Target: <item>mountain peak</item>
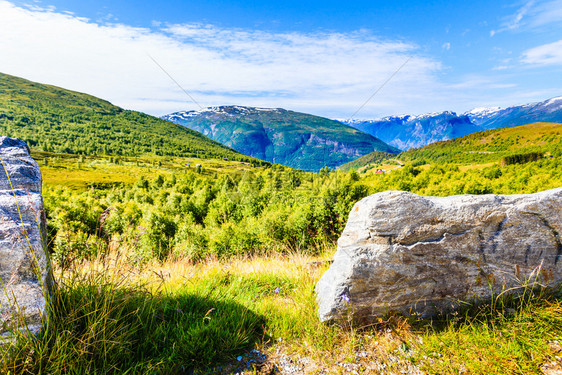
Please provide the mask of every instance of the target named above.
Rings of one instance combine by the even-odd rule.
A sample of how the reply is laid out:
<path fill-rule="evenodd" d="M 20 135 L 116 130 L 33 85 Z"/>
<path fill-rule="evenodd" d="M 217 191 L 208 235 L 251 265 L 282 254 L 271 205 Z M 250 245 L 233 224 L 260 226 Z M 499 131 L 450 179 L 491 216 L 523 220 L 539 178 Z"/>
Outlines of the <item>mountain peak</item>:
<path fill-rule="evenodd" d="M 464 115 L 465 115 L 472 119 L 472 118 L 481 117 L 489 117 L 494 115 L 503 109 L 500 107 L 478 107 L 464 113 Z"/>
<path fill-rule="evenodd" d="M 169 114 L 163 117 L 170 118 L 178 118 L 176 119 L 187 118 L 197 116 L 207 116 L 215 114 L 220 115 L 233 116 L 246 115 L 258 113 L 263 112 L 282 112 L 286 110 L 279 108 L 268 108 L 254 107 L 235 105 L 223 105 L 221 106 L 212 106 L 196 110 L 180 111 Z"/>

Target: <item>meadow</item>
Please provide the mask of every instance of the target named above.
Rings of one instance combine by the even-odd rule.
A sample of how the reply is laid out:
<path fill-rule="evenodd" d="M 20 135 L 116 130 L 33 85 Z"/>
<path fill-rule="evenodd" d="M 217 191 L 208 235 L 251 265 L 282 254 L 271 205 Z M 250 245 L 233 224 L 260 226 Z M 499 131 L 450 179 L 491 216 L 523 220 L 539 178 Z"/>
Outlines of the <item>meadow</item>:
<path fill-rule="evenodd" d="M 444 163 L 410 160 L 390 173 L 321 170 L 314 174 L 276 165 L 252 165 L 238 161 L 152 156 L 133 157 L 76 155 L 33 151 L 44 177 L 44 199 L 48 219 L 49 247 L 56 282 L 50 302 L 52 314 L 42 337 L 34 340 L 21 335 L 16 345 L 4 347 L 0 371 L 7 374 L 125 374 L 234 373 L 245 368 L 246 373 L 273 373 L 274 368 L 289 363 L 303 373 L 385 373 L 480 374 L 501 373 L 538 374 L 561 369 L 562 305 L 557 295 L 524 294 L 521 299 L 495 300 L 485 306 L 471 306 L 455 315 L 429 321 L 410 320 L 388 315 L 369 327 L 357 327 L 350 320 L 339 324 L 322 324 L 317 319 L 314 286 L 328 266 L 352 205 L 363 196 L 395 188 L 425 195 L 504 193 L 528 193 L 562 186 L 561 158 L 555 146 L 547 158 L 502 166 L 499 160 L 476 164 Z M 255 360 L 251 352 L 266 356 Z"/>

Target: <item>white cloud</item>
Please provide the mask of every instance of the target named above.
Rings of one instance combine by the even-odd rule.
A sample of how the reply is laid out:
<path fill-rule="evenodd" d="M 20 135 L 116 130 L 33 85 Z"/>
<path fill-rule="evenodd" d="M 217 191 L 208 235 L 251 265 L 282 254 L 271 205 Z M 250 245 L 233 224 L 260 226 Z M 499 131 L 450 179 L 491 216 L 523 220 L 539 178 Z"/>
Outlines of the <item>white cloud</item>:
<path fill-rule="evenodd" d="M 533 8 L 530 13 L 528 22 L 529 26 L 534 27 L 539 27 L 556 23 L 562 22 L 562 0 L 551 0 L 549 1 L 545 1 L 538 3 L 536 7 Z"/>
<path fill-rule="evenodd" d="M 536 1 L 535 0 L 531 0 L 526 2 L 523 6 L 519 8 L 515 14 L 508 16 L 501 26 L 498 30 L 491 30 L 490 35 L 493 36 L 499 32 L 510 30 L 514 30 L 519 28 L 523 19 L 534 5 Z"/>
<path fill-rule="evenodd" d="M 559 41 L 535 47 L 528 50 L 523 53 L 522 61 L 527 64 L 544 65 L 562 65 L 562 40 Z"/>
<path fill-rule="evenodd" d="M 377 117 L 396 114 L 414 114 L 446 110 L 463 110 L 495 103 L 497 97 L 513 90 L 513 84 L 498 77 L 466 76 L 457 79 L 449 75 L 452 70 L 424 53 L 424 49 L 408 41 L 382 39 L 365 30 L 347 33 L 325 32 L 300 33 L 294 32 L 278 33 L 241 29 L 229 29 L 203 24 L 169 24 L 154 22 L 149 29 L 114 23 L 101 23 L 52 9 L 18 7 L 7 1 L 0 1 L 0 72 L 95 95 L 123 107 L 159 115 L 179 110 L 197 108 L 151 59 L 150 55 L 203 106 L 233 104 L 284 108 L 337 118 L 349 117 L 409 58 L 407 65 L 357 114 L 357 118 Z M 456 81 L 451 85 L 443 81 L 444 77 Z M 534 55 L 529 51 L 529 62 Z M 449 49 L 447 42 L 442 48 Z"/>
<path fill-rule="evenodd" d="M 562 22 L 562 0 L 550 0 L 542 1 L 532 0 L 525 3 L 513 14 L 505 18 L 505 20 L 497 30 L 490 30 L 490 37 L 500 32 L 512 31 L 524 28 L 537 29 L 544 26 Z"/>
<path fill-rule="evenodd" d="M 7 1 L 0 0 L 0 71 L 30 79 L 92 94 L 109 100 L 118 105 L 157 114 L 196 107 L 150 59 L 148 54 L 154 57 L 173 77 L 203 105 L 232 104 L 284 107 L 328 115 L 343 115 L 351 113 L 410 56 L 410 61 L 364 110 L 391 112 L 404 105 L 404 100 L 420 99 L 420 107 L 429 102 L 428 90 L 437 83 L 436 73 L 441 69 L 439 62 L 423 55 L 414 44 L 402 41 L 382 40 L 365 31 L 350 33 L 270 33 L 259 31 L 221 28 L 210 25 L 152 25 L 156 29 L 138 28 L 120 24 L 99 24 L 87 19 L 49 9 L 18 7 Z"/>
<path fill-rule="evenodd" d="M 449 42 L 447 42 L 443 44 L 442 47 L 443 49 L 448 51 L 449 49 L 450 51 L 451 45 Z"/>

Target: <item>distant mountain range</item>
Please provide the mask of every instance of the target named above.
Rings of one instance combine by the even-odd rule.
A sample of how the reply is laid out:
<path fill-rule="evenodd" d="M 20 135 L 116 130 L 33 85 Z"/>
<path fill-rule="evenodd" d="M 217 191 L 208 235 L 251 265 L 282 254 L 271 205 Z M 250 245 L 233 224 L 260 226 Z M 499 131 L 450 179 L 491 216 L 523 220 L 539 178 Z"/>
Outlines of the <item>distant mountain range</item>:
<path fill-rule="evenodd" d="M 403 150 L 421 147 L 434 142 L 452 139 L 479 131 L 527 124 L 537 122 L 557 122 L 562 123 L 562 96 L 541 102 L 514 106 L 503 109 L 498 107 L 492 108 L 478 108 L 460 115 L 453 112 L 434 113 L 415 116 L 408 115 L 400 116 L 393 116 L 371 120 L 362 120 L 340 121 L 343 123 L 370 134 L 393 146 Z"/>
<path fill-rule="evenodd" d="M 163 116 L 162 118 L 201 133 L 212 139 L 247 155 L 271 162 L 305 170 L 316 171 L 326 166 L 333 168 L 374 151 L 397 153 L 399 150 L 370 135 L 334 120 L 278 108 L 260 108 L 240 106 L 218 106 L 196 111 L 177 112 Z"/>

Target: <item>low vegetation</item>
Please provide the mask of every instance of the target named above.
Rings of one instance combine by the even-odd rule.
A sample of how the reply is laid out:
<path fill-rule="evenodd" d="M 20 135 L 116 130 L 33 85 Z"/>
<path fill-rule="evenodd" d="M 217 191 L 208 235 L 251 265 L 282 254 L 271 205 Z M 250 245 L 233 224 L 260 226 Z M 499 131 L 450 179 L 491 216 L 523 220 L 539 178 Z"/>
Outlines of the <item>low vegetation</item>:
<path fill-rule="evenodd" d="M 377 164 L 381 163 L 386 160 L 391 159 L 396 157 L 396 155 L 390 153 L 379 151 L 375 151 L 350 162 L 341 165 L 338 169 L 344 171 L 348 171 L 352 169 L 358 170 L 360 168 L 369 164 Z"/>
<path fill-rule="evenodd" d="M 151 261 L 140 267 L 132 266 L 122 255 L 113 252 L 92 260 L 76 260 L 63 269 L 56 267 L 57 284 L 51 300 L 53 314 L 42 337 L 36 340 L 21 336 L 17 345 L 8 347 L 0 371 L 7 374 L 67 374 L 90 373 L 129 374 L 234 373 L 245 369 L 247 373 L 270 373 L 275 365 L 292 358 L 292 366 L 299 373 L 338 373 L 479 374 L 541 374 L 543 370 L 560 370 L 559 354 L 562 331 L 562 303 L 554 296 L 527 295 L 520 299 L 474 308 L 443 320 L 411 321 L 395 316 L 387 317 L 368 327 L 356 327 L 350 321 L 337 326 L 319 323 L 316 313 L 314 286 L 327 267 L 328 253 L 320 257 L 297 254 L 231 258 L 227 261 L 209 260 L 196 263 L 170 257 L 163 262 Z M 249 363 L 250 352 L 256 349 L 268 359 Z"/>
<path fill-rule="evenodd" d="M 394 157 L 392 172 L 373 173 L 374 165 L 362 172 L 322 169 L 316 174 L 250 159 L 202 138 L 187 138 L 189 131 L 173 130 L 170 149 L 159 146 L 168 139 L 124 131 L 141 125 L 157 129 L 160 122 L 75 93 L 60 93 L 50 86 L 40 90 L 53 90 L 51 103 L 33 97 L 34 84 L 24 90 L 0 94 L 13 98 L 0 103 L 0 131 L 27 139 L 42 169 L 51 258 L 56 282 L 50 301 L 52 314 L 41 337 L 34 339 L 21 335 L 15 344 L 2 347 L 1 374 L 128 374 L 235 373 L 245 368 L 247 373 L 272 373 L 274 366 L 289 362 L 302 373 L 378 373 L 483 374 L 498 373 L 533 374 L 562 372 L 562 300 L 559 294 L 525 293 L 520 299 L 492 301 L 489 305 L 472 307 L 439 320 L 410 320 L 397 316 L 384 317 L 368 327 L 356 327 L 349 320 L 340 324 L 321 324 L 317 318 L 314 287 L 330 260 L 353 203 L 370 194 L 386 190 L 405 190 L 424 195 L 530 193 L 562 186 L 560 125 L 537 124 L 440 143 Z M 82 100 L 91 100 L 91 117 L 77 117 L 72 106 L 83 106 Z M 247 364 L 252 348 L 267 357 Z M 94 126 L 93 139 L 83 137 L 86 127 Z M 390 162 L 379 158 L 370 161 L 379 165 Z M 60 103 L 60 112 L 52 111 L 53 103 Z"/>
<path fill-rule="evenodd" d="M 351 322 L 341 325 L 323 325 L 317 320 L 314 288 L 334 250 L 334 242 L 344 226 L 347 213 L 356 200 L 373 192 L 399 188 L 425 194 L 504 192 L 509 193 L 531 192 L 561 185 L 560 157 L 546 158 L 523 164 L 462 167 L 453 163 L 441 166 L 408 164 L 391 172 L 378 175 L 336 172 L 324 169 L 316 175 L 279 166 L 253 167 L 230 161 L 191 160 L 189 168 L 178 158 L 113 158 L 41 153 L 34 154 L 41 164 L 46 182 L 44 196 L 49 218 L 50 246 L 57 282 L 52 301 L 54 314 L 41 340 L 21 339 L 19 344 L 8 349 L 10 360 L 2 363 L 4 373 L 22 374 L 41 373 L 235 373 L 252 349 L 257 349 L 269 359 L 246 367 L 249 372 L 265 371 L 289 356 L 303 373 L 395 372 L 444 374 L 449 373 L 500 373 L 502 368 L 520 374 L 537 373 L 555 363 L 562 331 L 559 299 L 537 296 L 508 304 L 483 307 L 438 321 L 411 321 L 391 316 L 370 327 L 354 327 Z M 125 179 L 114 185 L 102 179 L 112 169 L 117 176 L 126 176 L 120 168 L 131 168 L 138 177 L 133 183 Z M 70 186 L 55 182 L 58 171 L 65 171 Z M 198 171 L 192 165 L 197 162 L 204 166 Z"/>
<path fill-rule="evenodd" d="M 524 153 L 538 153 L 550 157 L 551 155 L 558 156 L 562 155 L 562 144 L 560 140 L 562 136 L 562 124 L 556 123 L 535 123 L 526 125 L 508 128 L 503 128 L 474 133 L 466 136 L 446 141 L 437 142 L 418 149 L 412 149 L 400 154 L 400 158 L 406 161 L 417 161 L 422 160 L 429 163 L 443 164 L 452 163 L 468 165 L 473 164 L 482 164 L 492 162 L 499 162 L 502 158 Z"/>

